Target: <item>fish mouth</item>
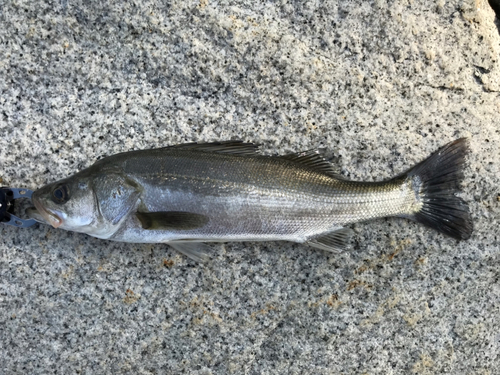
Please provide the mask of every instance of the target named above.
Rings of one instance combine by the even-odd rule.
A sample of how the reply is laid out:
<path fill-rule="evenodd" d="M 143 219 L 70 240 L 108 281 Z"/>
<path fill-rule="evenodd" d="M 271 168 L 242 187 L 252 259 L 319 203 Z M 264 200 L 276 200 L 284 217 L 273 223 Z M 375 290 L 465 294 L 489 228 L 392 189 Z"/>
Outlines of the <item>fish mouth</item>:
<path fill-rule="evenodd" d="M 31 200 L 34 204 L 36 209 L 46 222 L 53 226 L 55 228 L 57 228 L 62 225 L 62 219 L 49 209 L 46 208 L 35 198 Z"/>
<path fill-rule="evenodd" d="M 41 214 L 35 207 L 28 207 L 25 212 L 26 216 L 40 223 L 47 224 L 49 224 L 46 220 Z"/>

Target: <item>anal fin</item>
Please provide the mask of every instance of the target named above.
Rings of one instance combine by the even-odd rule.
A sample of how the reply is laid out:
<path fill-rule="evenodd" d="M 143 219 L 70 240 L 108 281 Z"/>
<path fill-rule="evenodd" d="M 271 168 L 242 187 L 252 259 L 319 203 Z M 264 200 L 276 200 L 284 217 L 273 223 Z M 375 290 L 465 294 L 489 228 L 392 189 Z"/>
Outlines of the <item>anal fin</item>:
<path fill-rule="evenodd" d="M 339 229 L 319 236 L 306 241 L 306 244 L 319 249 L 328 251 L 333 252 L 338 252 L 342 251 L 346 249 L 348 245 L 348 241 L 353 232 L 350 228 L 341 228 Z"/>
<path fill-rule="evenodd" d="M 210 247 L 203 242 L 185 241 L 174 241 L 172 242 L 168 242 L 168 246 L 169 245 L 179 252 L 200 263 L 206 262 L 209 258 Z"/>

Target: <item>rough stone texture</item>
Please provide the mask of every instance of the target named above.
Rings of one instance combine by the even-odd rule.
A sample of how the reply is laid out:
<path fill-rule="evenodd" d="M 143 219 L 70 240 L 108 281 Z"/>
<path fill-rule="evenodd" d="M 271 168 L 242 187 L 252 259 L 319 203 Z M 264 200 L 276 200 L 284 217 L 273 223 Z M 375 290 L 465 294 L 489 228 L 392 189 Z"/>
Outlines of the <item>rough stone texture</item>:
<path fill-rule="evenodd" d="M 324 146 L 341 173 L 350 179 L 379 180 L 398 174 L 450 140 L 469 136 L 472 146 L 462 196 L 470 203 L 475 229 L 472 239 L 460 243 L 406 220 L 389 219 L 354 225 L 353 250 L 335 255 L 288 243 L 233 243 L 213 245 L 213 263 L 200 266 L 164 245 L 117 244 L 40 225 L 26 230 L 0 227 L 0 373 L 11 373 L 262 374 L 496 374 L 500 366 L 500 255 L 498 233 L 500 210 L 499 140 L 500 82 L 498 21 L 486 0 L 452 1 L 218 1 L 129 2 L 1 0 L 0 5 L 0 172 L 4 185 L 35 188 L 88 166 L 100 155 L 191 141 L 238 139 L 262 143 L 265 153 L 284 153 Z"/>

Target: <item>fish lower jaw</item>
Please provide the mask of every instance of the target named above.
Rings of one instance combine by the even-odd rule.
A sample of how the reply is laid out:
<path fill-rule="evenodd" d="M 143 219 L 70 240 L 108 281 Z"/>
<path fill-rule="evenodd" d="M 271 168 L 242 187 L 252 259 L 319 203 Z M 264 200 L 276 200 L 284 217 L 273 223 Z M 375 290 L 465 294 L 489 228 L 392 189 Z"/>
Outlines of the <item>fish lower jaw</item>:
<path fill-rule="evenodd" d="M 46 221 L 46 220 L 35 207 L 31 207 L 27 209 L 26 210 L 26 216 L 38 222 L 38 223 L 47 224 L 51 224 Z"/>
<path fill-rule="evenodd" d="M 32 200 L 38 213 L 45 221 L 45 223 L 49 224 L 56 228 L 60 227 L 62 224 L 62 219 L 60 218 L 54 213 L 42 206 L 39 201 L 35 199 Z"/>

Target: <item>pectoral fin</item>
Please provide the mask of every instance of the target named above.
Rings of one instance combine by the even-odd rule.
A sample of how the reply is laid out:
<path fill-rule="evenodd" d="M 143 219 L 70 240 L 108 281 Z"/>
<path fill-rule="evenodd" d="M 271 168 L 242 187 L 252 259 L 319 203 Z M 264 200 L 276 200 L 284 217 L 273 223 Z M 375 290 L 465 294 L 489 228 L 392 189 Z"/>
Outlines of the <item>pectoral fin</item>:
<path fill-rule="evenodd" d="M 148 230 L 190 230 L 200 228 L 207 224 L 209 222 L 209 218 L 205 215 L 187 212 L 177 211 L 165 211 L 161 212 L 137 212 L 136 215 L 141 224 L 143 229 Z"/>
<path fill-rule="evenodd" d="M 305 243 L 311 246 L 316 248 L 332 252 L 338 252 L 343 251 L 347 247 L 347 243 L 353 231 L 348 228 L 341 228 L 339 229 L 309 240 Z"/>

